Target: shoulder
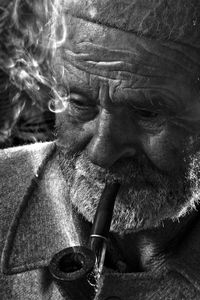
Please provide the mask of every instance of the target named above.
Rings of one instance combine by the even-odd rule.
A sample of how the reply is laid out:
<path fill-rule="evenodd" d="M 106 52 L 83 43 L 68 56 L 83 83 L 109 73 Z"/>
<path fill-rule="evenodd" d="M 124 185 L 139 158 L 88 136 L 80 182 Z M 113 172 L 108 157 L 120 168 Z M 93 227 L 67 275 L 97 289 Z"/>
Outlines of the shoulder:
<path fill-rule="evenodd" d="M 48 142 L 46 143 L 38 143 L 25 146 L 22 146 L 5 149 L 0 151 L 0 188 L 1 192 L 0 197 L 0 203 L 10 200 L 12 202 L 17 202 L 17 199 L 21 197 L 24 193 L 32 178 L 37 172 L 42 162 L 54 146 L 54 142 Z"/>
<path fill-rule="evenodd" d="M 19 181 L 28 179 L 29 177 L 34 175 L 42 162 L 45 156 L 50 152 L 53 147 L 54 143 L 52 142 L 47 142 L 45 143 L 39 143 L 23 146 L 16 147 L 5 149 L 0 151 L 0 184 L 1 190 L 7 189 L 8 187 L 12 188 L 15 181 L 19 182 Z"/>
<path fill-rule="evenodd" d="M 51 151 L 54 147 L 54 142 L 48 142 L 44 143 L 39 143 L 23 146 L 16 147 L 0 150 L 0 216 L 0 239 L 4 240 L 6 234 L 11 221 L 17 208 L 27 189 L 30 184 L 33 177 L 37 172 L 40 166 L 45 158 Z"/>
<path fill-rule="evenodd" d="M 28 145 L 9 148 L 0 150 L 0 163 L 1 165 L 0 174 L 6 175 L 5 171 L 6 172 L 11 173 L 9 172 L 15 170 L 18 168 L 23 169 L 28 167 L 33 169 L 36 164 L 36 167 L 39 163 L 40 164 L 43 158 L 52 148 L 54 144 L 54 142 L 48 142 L 42 143 L 43 142 L 39 143 L 31 144 Z"/>

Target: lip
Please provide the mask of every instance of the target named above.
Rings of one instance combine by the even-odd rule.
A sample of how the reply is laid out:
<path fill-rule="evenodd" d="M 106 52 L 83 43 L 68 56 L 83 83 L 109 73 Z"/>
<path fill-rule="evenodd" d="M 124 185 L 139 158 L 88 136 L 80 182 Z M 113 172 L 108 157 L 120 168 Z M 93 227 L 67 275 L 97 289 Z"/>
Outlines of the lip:
<path fill-rule="evenodd" d="M 130 185 L 134 191 L 139 191 L 153 189 L 157 189 L 157 185 L 156 184 L 146 180 L 143 180 L 135 179 L 135 181 L 127 181 L 125 182 L 124 180 L 120 182 L 120 179 L 119 181 L 121 185 L 120 190 L 123 189 L 130 188 Z M 76 177 L 75 175 L 76 180 L 80 180 L 82 177 L 82 180 L 91 185 L 93 185 L 98 187 L 103 190 L 106 180 L 105 178 L 99 178 L 95 180 L 93 176 L 88 176 L 88 175 L 85 171 L 78 169 L 80 170 L 76 170 Z"/>
<path fill-rule="evenodd" d="M 97 166 L 96 167 L 95 169 L 90 168 L 90 164 L 87 164 L 85 160 L 78 160 L 76 164 L 75 171 L 75 177 L 80 180 L 80 177 L 91 185 L 95 185 L 100 187 L 98 188 L 103 188 L 105 184 L 106 180 L 114 181 L 118 181 L 121 185 L 123 187 L 128 189 L 128 188 L 132 187 L 132 189 L 137 190 L 148 190 L 150 189 L 155 191 L 161 188 L 162 185 L 160 180 L 152 180 L 153 178 L 156 179 L 155 174 L 151 173 L 154 171 L 152 171 L 146 175 L 146 178 L 142 173 L 138 174 L 134 176 L 130 176 L 123 171 L 121 177 L 117 174 L 111 172 L 111 174 L 110 174 L 104 170 Z"/>

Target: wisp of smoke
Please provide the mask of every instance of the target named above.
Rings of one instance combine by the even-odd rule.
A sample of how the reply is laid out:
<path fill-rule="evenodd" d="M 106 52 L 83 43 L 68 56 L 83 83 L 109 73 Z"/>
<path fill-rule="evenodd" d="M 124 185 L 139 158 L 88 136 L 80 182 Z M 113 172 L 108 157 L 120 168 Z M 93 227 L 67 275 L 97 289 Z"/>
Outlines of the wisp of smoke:
<path fill-rule="evenodd" d="M 0 70 L 9 78 L 4 83 L 3 89 L 12 89 L 13 92 L 9 94 L 9 100 L 14 104 L 19 105 L 17 118 L 24 106 L 23 92 L 26 92 L 28 96 L 26 100 L 28 101 L 31 99 L 32 103 L 35 104 L 42 109 L 49 101 L 52 105 L 52 99 L 61 99 L 63 95 L 59 90 L 59 82 L 57 81 L 52 68 L 52 61 L 55 57 L 56 49 L 62 45 L 65 40 L 66 30 L 64 17 L 62 10 L 63 1 L 53 0 L 37 0 L 33 1 L 29 0 L 14 0 L 10 1 L 0 0 L 0 33 L 1 37 L 0 46 Z M 49 109 L 54 110 L 51 104 Z"/>

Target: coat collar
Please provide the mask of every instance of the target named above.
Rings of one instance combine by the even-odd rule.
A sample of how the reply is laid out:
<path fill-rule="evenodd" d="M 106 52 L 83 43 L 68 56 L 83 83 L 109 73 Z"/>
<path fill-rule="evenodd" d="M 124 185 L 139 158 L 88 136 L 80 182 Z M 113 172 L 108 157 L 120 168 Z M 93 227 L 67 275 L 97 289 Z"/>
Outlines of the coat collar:
<path fill-rule="evenodd" d="M 19 203 L 9 228 L 2 255 L 2 269 L 4 274 L 13 274 L 47 266 L 53 255 L 57 252 L 66 247 L 84 244 L 86 240 L 85 230 L 87 226 L 84 222 L 72 208 L 68 200 L 66 182 L 62 175 L 56 156 L 55 143 L 49 143 L 44 150 L 44 145 L 32 153 L 32 164 L 34 161 L 34 168 L 27 164 L 27 170 L 19 177 L 15 175 L 12 181 L 15 185 L 20 184 L 20 189 L 24 191 L 20 196 Z M 37 157 L 41 157 L 40 153 L 44 159 L 37 159 Z M 18 155 L 14 155 L 19 158 Z"/>

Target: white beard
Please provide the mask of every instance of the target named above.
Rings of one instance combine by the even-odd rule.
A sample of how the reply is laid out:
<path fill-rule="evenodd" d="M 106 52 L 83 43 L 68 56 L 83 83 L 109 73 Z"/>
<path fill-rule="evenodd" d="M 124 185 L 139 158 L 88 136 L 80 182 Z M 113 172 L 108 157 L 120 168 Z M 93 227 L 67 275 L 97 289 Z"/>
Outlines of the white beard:
<path fill-rule="evenodd" d="M 199 197 L 200 190 L 199 177 L 200 164 L 199 153 L 191 158 L 187 168 L 187 172 L 174 176 L 167 176 L 162 174 L 157 170 L 147 164 L 140 165 L 132 160 L 125 160 L 118 168 L 119 172 L 108 172 L 97 166 L 92 164 L 84 153 L 73 159 L 73 163 L 66 163 L 66 158 L 61 160 L 61 166 L 65 177 L 69 184 L 69 191 L 71 201 L 75 207 L 89 222 L 93 221 L 94 215 L 101 195 L 105 185 L 105 178 L 108 177 L 110 181 L 118 179 L 122 184 L 116 199 L 111 228 L 113 232 L 125 233 L 159 226 L 164 220 L 169 219 L 175 220 L 183 216 L 192 209 L 194 209 Z"/>

